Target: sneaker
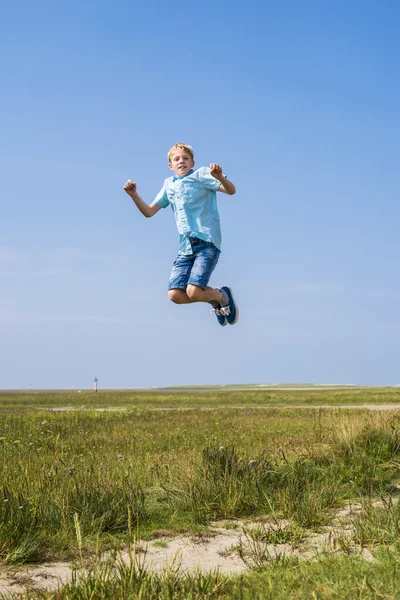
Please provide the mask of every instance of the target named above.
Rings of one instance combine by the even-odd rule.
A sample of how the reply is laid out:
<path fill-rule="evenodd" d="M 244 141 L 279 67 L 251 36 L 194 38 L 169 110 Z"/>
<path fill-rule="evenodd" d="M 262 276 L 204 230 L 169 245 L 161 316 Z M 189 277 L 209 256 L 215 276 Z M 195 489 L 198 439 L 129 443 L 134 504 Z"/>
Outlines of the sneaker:
<path fill-rule="evenodd" d="M 225 291 L 229 299 L 227 306 L 222 306 L 220 310 L 221 314 L 225 316 L 227 323 L 231 325 L 235 324 L 238 320 L 239 316 L 239 311 L 234 299 L 231 288 L 227 286 L 222 286 L 221 289 Z"/>
<path fill-rule="evenodd" d="M 218 305 L 216 308 L 212 308 L 210 311 L 210 313 L 214 313 L 216 315 L 218 323 L 222 326 L 223 326 L 227 325 L 227 321 L 225 316 L 226 315 L 221 312 L 221 307 L 218 303 Z"/>

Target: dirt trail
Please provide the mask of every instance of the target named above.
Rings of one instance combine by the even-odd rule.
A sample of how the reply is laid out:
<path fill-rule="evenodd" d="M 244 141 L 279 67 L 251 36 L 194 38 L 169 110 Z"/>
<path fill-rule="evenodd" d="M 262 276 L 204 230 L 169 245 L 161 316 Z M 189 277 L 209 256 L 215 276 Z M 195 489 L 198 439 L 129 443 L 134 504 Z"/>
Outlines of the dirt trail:
<path fill-rule="evenodd" d="M 261 528 L 265 532 L 291 526 L 287 520 L 272 521 L 271 517 L 259 518 L 253 522 L 229 521 L 212 523 L 206 533 L 185 537 L 162 537 L 150 542 L 139 542 L 136 546 L 136 560 L 155 571 L 160 572 L 172 565 L 186 572 L 218 570 L 225 574 L 236 574 L 244 571 L 255 563 L 255 545 L 269 561 L 282 556 L 309 559 L 317 558 L 322 552 L 337 553 L 358 554 L 366 560 L 373 560 L 373 554 L 367 549 L 353 545 L 350 538 L 353 532 L 351 516 L 362 510 L 362 505 L 354 503 L 339 510 L 332 511 L 332 524 L 319 533 L 310 532 L 298 543 L 267 544 L 255 541 L 257 536 L 252 539 L 252 530 Z M 55 590 L 62 584 L 71 580 L 73 571 L 72 565 L 62 562 L 22 567 L 1 567 L 0 572 L 0 593 L 6 597 L 17 592 L 22 593 L 26 590 Z M 120 554 L 124 561 L 129 563 L 129 553 L 125 551 Z M 245 560 L 238 555 L 240 546 Z M 382 501 L 378 500 L 374 505 L 379 505 Z"/>
<path fill-rule="evenodd" d="M 114 411 L 126 411 L 140 408 L 141 409 L 153 411 L 188 411 L 199 410 L 208 411 L 220 409 L 241 409 L 246 410 L 269 409 L 306 409 L 310 410 L 321 409 L 342 409 L 370 410 L 374 411 L 381 410 L 385 411 L 396 410 L 400 410 L 400 404 L 382 404 L 360 405 L 270 405 L 258 406 L 250 405 L 232 406 L 228 405 L 224 406 L 192 407 L 147 407 L 143 406 L 119 407 L 88 407 L 84 406 L 78 407 L 38 407 L 37 410 L 47 410 L 53 412 L 65 412 L 81 410 L 91 410 L 101 412 Z"/>

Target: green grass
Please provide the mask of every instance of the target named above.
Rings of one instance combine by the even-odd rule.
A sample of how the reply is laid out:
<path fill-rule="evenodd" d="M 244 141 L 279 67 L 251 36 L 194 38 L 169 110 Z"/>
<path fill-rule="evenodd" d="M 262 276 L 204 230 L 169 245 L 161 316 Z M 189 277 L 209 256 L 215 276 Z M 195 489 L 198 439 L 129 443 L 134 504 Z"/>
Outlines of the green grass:
<path fill-rule="evenodd" d="M 90 391 L 34 392 L 0 392 L 0 410 L 5 411 L 19 409 L 32 410 L 40 408 L 71 407 L 78 408 L 84 406 L 89 409 L 105 407 L 134 408 L 189 408 L 212 407 L 254 407 L 334 405 L 391 404 L 400 402 L 400 388 L 357 388 L 332 390 L 328 388 L 321 390 L 260 390 L 254 391 L 228 390 L 192 391 L 185 389 L 181 391 L 153 391 L 149 390 L 137 391 L 115 391 L 94 393 Z"/>
<path fill-rule="evenodd" d="M 400 550 L 400 507 L 397 498 L 395 502 L 390 496 L 389 499 L 383 498 L 376 506 L 368 501 L 364 502 L 361 510 L 352 515 L 351 522 L 354 528 L 353 541 L 361 546 L 397 546 Z"/>
<path fill-rule="evenodd" d="M 391 415 L 344 413 L 340 411 L 313 411 L 265 409 L 256 411 L 224 408 L 217 410 L 170 411 L 165 413 L 140 409 L 126 412 L 15 412 L 3 414 L 0 429 L 0 557 L 8 563 L 78 556 L 75 532 L 75 514 L 79 518 L 83 552 L 92 552 L 97 544 L 103 549 L 125 543 L 128 529 L 128 514 L 135 531 L 148 540 L 158 529 L 176 531 L 199 530 L 212 520 L 245 517 L 273 513 L 291 519 L 300 527 L 318 527 L 327 522 L 329 509 L 339 505 L 347 499 L 386 492 L 398 475 L 397 461 L 400 454 L 396 424 Z"/>
<path fill-rule="evenodd" d="M 248 573 L 239 577 L 228 578 L 216 573 L 198 574 L 182 574 L 174 566 L 159 575 L 142 569 L 140 561 L 133 557 L 130 564 L 126 564 L 117 556 L 107 563 L 96 567 L 85 576 L 76 576 L 73 582 L 62 587 L 60 592 L 15 594 L 13 599 L 72 600 L 108 600 L 117 598 L 123 600 L 201 600 L 308 600 L 312 599 L 319 600 L 387 600 L 400 598 L 400 571 L 398 567 L 400 558 L 398 552 L 390 550 L 380 554 L 374 562 L 369 563 L 357 557 L 341 556 L 323 556 L 317 561 L 308 562 L 282 558 L 276 560 L 261 571 Z"/>
<path fill-rule="evenodd" d="M 351 597 L 351 588 L 362 598 L 378 598 L 385 573 L 397 583 L 397 574 L 390 570 L 397 551 L 400 515 L 397 503 L 374 509 L 369 499 L 389 494 L 400 475 L 400 429 L 396 413 L 374 411 L 282 409 L 262 403 L 288 399 L 293 404 L 309 403 L 320 392 L 266 393 L 240 392 L 229 394 L 138 395 L 127 393 L 93 394 L 79 394 L 79 403 L 130 406 L 129 410 L 109 412 L 86 410 L 59 412 L 39 410 L 39 406 L 63 405 L 76 400 L 77 394 L 38 394 L 0 395 L 3 412 L 0 424 L 0 560 L 14 564 L 51 559 L 85 560 L 106 549 L 121 548 L 134 538 L 157 538 L 160 530 L 169 533 L 201 531 L 213 520 L 248 519 L 263 515 L 286 518 L 291 525 L 266 529 L 261 526 L 252 533 L 257 559 L 249 562 L 263 573 L 248 575 L 239 580 L 227 580 L 216 575 L 196 576 L 143 574 L 106 567 L 71 586 L 54 598 L 134 598 L 139 588 L 143 590 L 142 598 L 226 598 L 304 598 L 316 584 L 319 598 Z M 348 561 L 348 592 L 345 583 L 342 596 L 335 596 L 335 578 L 344 568 L 339 558 L 306 565 L 285 560 L 272 563 L 259 549 L 269 543 L 298 544 L 307 530 L 317 529 L 331 521 L 331 510 L 350 500 L 364 500 L 367 518 L 355 522 L 354 539 L 362 545 L 384 545 L 393 554 L 381 556 L 379 565 L 367 566 L 353 558 Z M 318 405 L 326 402 L 366 404 L 398 402 L 398 390 L 341 390 L 317 396 Z M 271 591 L 276 581 L 286 582 L 281 597 Z M 169 404 L 170 411 L 151 410 Z M 356 579 L 368 571 L 364 583 Z M 235 409 L 241 397 L 245 407 Z M 262 589 L 269 590 L 270 596 L 261 596 Z M 300 595 L 290 595 L 291 585 Z M 111 595 L 121 589 L 125 595 Z M 193 410 L 178 409 L 189 405 Z"/>

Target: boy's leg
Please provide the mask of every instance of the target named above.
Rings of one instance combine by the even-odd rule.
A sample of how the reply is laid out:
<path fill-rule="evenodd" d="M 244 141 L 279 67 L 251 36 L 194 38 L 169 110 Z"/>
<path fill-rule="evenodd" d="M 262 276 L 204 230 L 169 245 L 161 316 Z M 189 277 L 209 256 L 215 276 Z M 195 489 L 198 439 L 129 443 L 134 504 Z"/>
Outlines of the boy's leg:
<path fill-rule="evenodd" d="M 183 304 L 190 303 L 193 301 L 187 296 L 186 289 L 187 285 L 194 260 L 194 255 L 188 256 L 179 253 L 173 264 L 168 286 L 168 296 L 171 301 L 177 304 Z"/>
<path fill-rule="evenodd" d="M 204 290 L 197 285 L 189 284 L 185 290 L 179 289 L 172 289 L 168 290 L 168 298 L 175 303 L 180 304 L 199 302 L 206 302 L 210 303 L 215 302 L 219 305 L 223 298 L 223 293 L 218 289 L 207 286 Z"/>
<path fill-rule="evenodd" d="M 177 304 L 181 304 L 192 303 L 193 301 L 187 294 L 185 290 L 181 289 L 169 289 L 168 292 L 168 296 L 171 301 Z"/>
<path fill-rule="evenodd" d="M 231 288 L 224 286 L 220 289 L 215 289 L 208 286 L 208 282 L 213 271 L 218 261 L 220 252 L 216 247 L 208 245 L 199 251 L 194 262 L 186 290 L 187 296 L 194 302 L 204 302 L 211 303 L 219 324 L 223 326 L 227 324 L 233 325 L 237 322 L 239 314 L 238 308 L 233 296 Z"/>
<path fill-rule="evenodd" d="M 195 252 L 193 264 L 191 269 L 190 276 L 187 281 L 186 292 L 189 298 L 195 302 L 206 302 L 219 303 L 221 296 L 221 292 L 208 286 L 211 275 L 215 268 L 220 255 L 220 250 L 211 244 L 200 240 L 196 240 L 195 245 Z M 192 246 L 195 244 L 192 241 Z"/>
<path fill-rule="evenodd" d="M 224 326 L 228 323 L 225 316 L 221 311 L 221 306 L 220 302 L 224 302 L 224 294 L 219 290 L 208 286 L 208 282 L 220 256 L 220 251 L 214 245 L 199 241 L 196 242 L 197 250 L 196 255 L 186 290 L 188 297 L 194 302 L 203 302 L 210 303 L 219 325 Z"/>
<path fill-rule="evenodd" d="M 169 285 L 168 295 L 171 301 L 178 304 L 184 304 L 196 302 L 203 302 L 210 303 L 220 325 L 232 324 L 236 323 L 238 316 L 237 306 L 234 302 L 230 289 L 225 286 L 220 289 L 216 289 L 208 286 L 209 279 L 219 259 L 220 252 L 214 245 L 197 240 L 192 246 L 195 252 L 191 255 L 183 255 L 179 253 L 173 265 Z"/>
<path fill-rule="evenodd" d="M 193 284 L 189 284 L 186 289 L 188 296 L 192 302 L 203 302 L 210 303 L 213 307 L 211 311 L 215 313 L 219 325 L 224 326 L 227 324 L 226 316 L 221 311 L 221 302 L 223 298 L 223 293 L 219 290 L 208 286 L 204 289 L 198 286 Z"/>
<path fill-rule="evenodd" d="M 217 289 L 208 286 L 204 289 L 196 285 L 192 284 L 188 284 L 186 291 L 187 296 L 190 302 L 209 302 L 207 303 L 215 302 L 219 304 L 221 302 L 223 295 L 221 291 Z"/>

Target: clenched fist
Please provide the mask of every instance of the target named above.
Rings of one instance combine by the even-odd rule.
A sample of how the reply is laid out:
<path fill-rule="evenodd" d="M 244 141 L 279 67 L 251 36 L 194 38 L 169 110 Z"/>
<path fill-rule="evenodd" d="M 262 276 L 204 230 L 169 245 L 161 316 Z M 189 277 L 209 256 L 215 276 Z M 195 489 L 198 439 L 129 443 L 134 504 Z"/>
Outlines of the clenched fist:
<path fill-rule="evenodd" d="M 124 188 L 125 192 L 129 195 L 131 196 L 135 194 L 136 194 L 136 187 L 137 189 L 136 182 L 129 180 L 125 183 Z"/>
<path fill-rule="evenodd" d="M 219 181 L 222 176 L 223 176 L 222 169 L 223 168 L 219 165 L 214 163 L 211 163 L 210 166 L 210 174 Z"/>

